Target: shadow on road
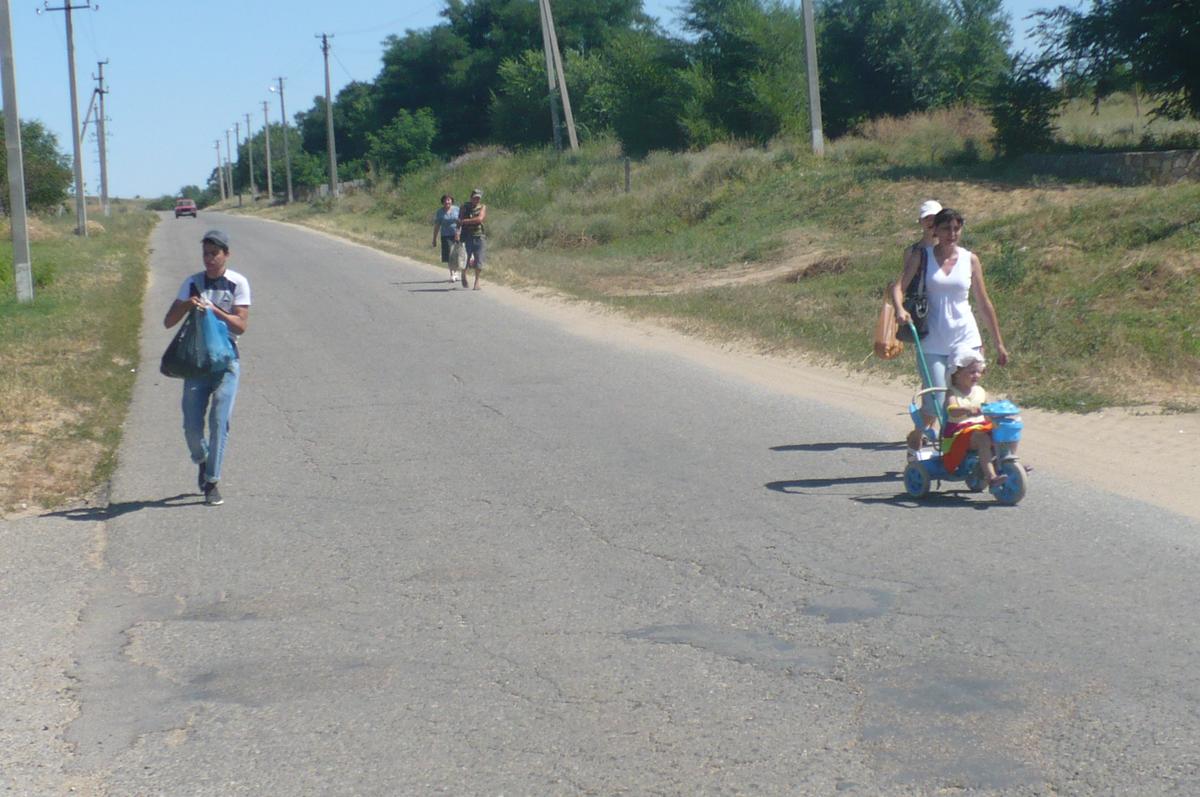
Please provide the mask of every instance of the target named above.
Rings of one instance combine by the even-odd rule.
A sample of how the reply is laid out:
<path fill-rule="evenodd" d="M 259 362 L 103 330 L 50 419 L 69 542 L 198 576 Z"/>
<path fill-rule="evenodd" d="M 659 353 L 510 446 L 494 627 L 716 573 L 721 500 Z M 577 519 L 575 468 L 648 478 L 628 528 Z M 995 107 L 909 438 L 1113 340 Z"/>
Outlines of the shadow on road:
<path fill-rule="evenodd" d="M 822 442 L 824 443 L 794 444 L 774 446 L 769 450 L 782 452 L 795 451 L 812 451 L 817 452 L 832 451 L 849 448 L 870 451 L 899 451 L 904 449 L 904 443 L 900 442 Z"/>
<path fill-rule="evenodd" d="M 107 521 L 123 515 L 147 509 L 158 509 L 203 504 L 204 497 L 197 493 L 185 493 L 158 500 L 111 503 L 106 506 L 84 507 L 57 511 L 44 514 L 39 517 L 59 517 L 79 521 Z"/>
<path fill-rule="evenodd" d="M 389 283 L 393 285 L 430 285 L 441 284 L 443 285 L 448 284 L 448 278 L 444 279 L 411 281 L 401 281 Z"/>
<path fill-rule="evenodd" d="M 995 501 L 972 499 L 973 492 L 959 491 L 931 492 L 921 499 L 916 499 L 906 493 L 901 493 L 893 497 L 873 496 L 863 496 L 853 497 L 849 500 L 866 505 L 884 504 L 902 508 L 938 509 L 943 508 L 969 508 L 977 510 L 985 510 L 989 508 L 1006 506 Z"/>
<path fill-rule="evenodd" d="M 892 482 L 900 479 L 901 475 L 898 471 L 890 471 L 880 475 L 870 475 L 849 477 L 804 479 L 769 482 L 764 487 L 777 492 L 790 493 L 798 493 L 805 489 L 823 488 L 857 484 L 868 484 Z"/>
<path fill-rule="evenodd" d="M 457 289 L 448 287 L 446 288 L 433 288 L 415 289 L 411 289 L 407 292 L 412 293 L 437 292 L 451 292 Z"/>

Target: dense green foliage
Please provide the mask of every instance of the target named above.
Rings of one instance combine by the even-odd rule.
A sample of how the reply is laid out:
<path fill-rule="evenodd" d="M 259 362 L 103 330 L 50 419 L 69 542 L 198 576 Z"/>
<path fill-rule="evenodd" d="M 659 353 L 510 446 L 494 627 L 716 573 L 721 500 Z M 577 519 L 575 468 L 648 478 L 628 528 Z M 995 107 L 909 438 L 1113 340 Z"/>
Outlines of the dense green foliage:
<path fill-rule="evenodd" d="M 22 120 L 20 124 L 26 203 L 30 211 L 52 208 L 66 201 L 67 193 L 72 181 L 71 159 L 59 151 L 57 137 L 38 120 Z M 4 129 L 0 124 L 0 205 L 7 209 L 9 202 L 9 186 L 7 166 L 7 149 Z"/>

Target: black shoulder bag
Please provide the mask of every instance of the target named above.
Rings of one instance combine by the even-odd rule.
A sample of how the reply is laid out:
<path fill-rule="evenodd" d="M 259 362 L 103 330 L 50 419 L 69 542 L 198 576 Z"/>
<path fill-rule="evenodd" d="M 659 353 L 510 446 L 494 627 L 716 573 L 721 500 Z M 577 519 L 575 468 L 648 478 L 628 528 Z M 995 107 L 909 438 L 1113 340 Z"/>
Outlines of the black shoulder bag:
<path fill-rule="evenodd" d="M 921 247 L 919 274 L 910 281 L 906 289 L 902 305 L 912 318 L 912 325 L 916 327 L 917 338 L 924 339 L 928 333 L 928 298 L 926 292 L 926 275 L 928 268 L 928 251 L 927 247 Z M 913 342 L 912 330 L 909 325 L 899 325 L 897 332 L 897 338 L 904 341 Z"/>

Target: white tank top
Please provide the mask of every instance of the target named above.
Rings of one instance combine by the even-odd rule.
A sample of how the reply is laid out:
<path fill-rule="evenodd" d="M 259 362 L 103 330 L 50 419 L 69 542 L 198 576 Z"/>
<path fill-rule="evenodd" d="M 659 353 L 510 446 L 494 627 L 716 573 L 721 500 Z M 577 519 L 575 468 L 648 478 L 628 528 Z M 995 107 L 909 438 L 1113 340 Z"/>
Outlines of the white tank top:
<path fill-rule="evenodd" d="M 982 339 L 969 301 L 972 253 L 958 246 L 958 259 L 948 275 L 939 266 L 932 246 L 926 246 L 926 290 L 929 306 L 929 332 L 921 342 L 923 350 L 928 353 L 946 356 L 961 348 L 978 348 L 982 346 Z"/>

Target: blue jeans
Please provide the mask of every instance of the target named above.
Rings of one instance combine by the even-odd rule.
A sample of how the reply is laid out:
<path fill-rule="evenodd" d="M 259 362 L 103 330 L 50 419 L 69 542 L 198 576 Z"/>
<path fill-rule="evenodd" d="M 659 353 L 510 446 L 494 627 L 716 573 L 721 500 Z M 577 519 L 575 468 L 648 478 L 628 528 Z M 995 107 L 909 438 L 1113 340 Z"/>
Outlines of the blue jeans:
<path fill-rule="evenodd" d="M 185 438 L 194 464 L 206 462 L 206 479 L 211 482 L 219 481 L 222 463 L 229 432 L 229 420 L 235 403 L 240 371 L 240 362 L 235 359 L 227 372 L 209 377 L 184 380 L 182 399 L 183 425 Z M 205 440 L 205 419 L 207 411 L 209 438 Z"/>

